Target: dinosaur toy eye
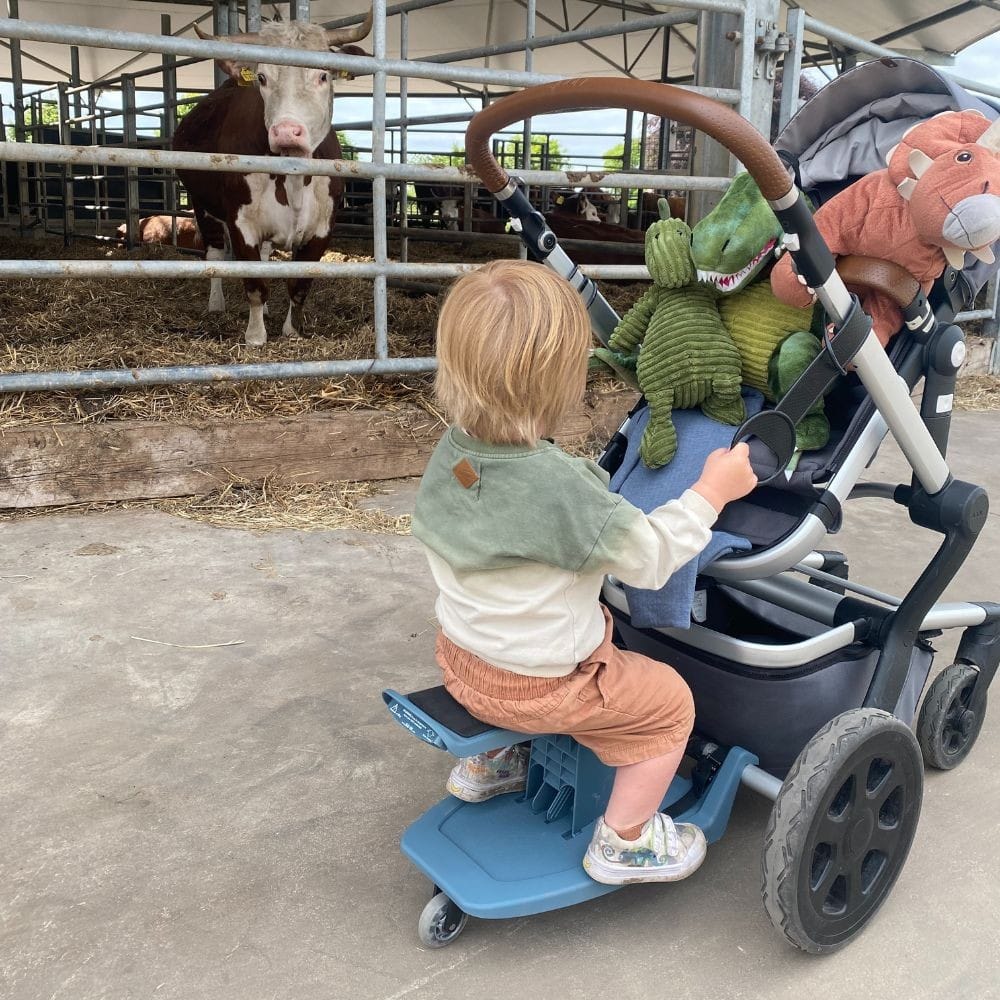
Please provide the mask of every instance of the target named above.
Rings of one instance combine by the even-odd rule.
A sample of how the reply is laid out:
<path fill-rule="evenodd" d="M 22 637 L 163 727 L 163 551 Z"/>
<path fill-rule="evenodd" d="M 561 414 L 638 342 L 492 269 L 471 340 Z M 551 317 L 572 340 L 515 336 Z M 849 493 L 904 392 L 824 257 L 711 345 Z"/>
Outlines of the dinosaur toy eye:
<path fill-rule="evenodd" d="M 955 155 L 955 161 L 959 163 L 970 163 L 974 158 L 972 153 L 968 151 L 962 151 Z"/>

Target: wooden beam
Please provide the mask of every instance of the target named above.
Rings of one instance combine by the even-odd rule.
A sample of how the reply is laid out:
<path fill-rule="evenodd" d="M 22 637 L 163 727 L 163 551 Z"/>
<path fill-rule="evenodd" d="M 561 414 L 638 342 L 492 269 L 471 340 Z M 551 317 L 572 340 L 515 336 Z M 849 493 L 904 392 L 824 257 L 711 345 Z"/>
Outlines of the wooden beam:
<path fill-rule="evenodd" d="M 394 412 L 363 410 L 250 422 L 199 425 L 161 422 L 129 422 L 82 425 L 39 425 L 8 429 L 0 434 L 0 508 L 17 508 L 205 494 L 236 477 L 257 481 L 270 477 L 283 481 L 306 482 L 386 480 L 420 475 L 443 428 L 433 416 L 411 407 Z M 604 444 L 637 398 L 631 391 L 590 391 L 585 402 L 568 417 L 558 440 L 562 445 L 578 446 L 594 436 Z"/>

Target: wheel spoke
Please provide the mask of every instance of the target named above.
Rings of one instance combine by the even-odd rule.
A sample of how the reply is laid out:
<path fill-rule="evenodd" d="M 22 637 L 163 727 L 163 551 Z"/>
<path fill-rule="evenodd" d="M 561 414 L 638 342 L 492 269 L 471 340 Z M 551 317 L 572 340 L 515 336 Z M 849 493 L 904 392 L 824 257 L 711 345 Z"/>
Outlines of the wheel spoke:
<path fill-rule="evenodd" d="M 889 829 L 877 824 L 869 842 L 868 849 L 879 851 L 889 857 L 893 855 L 897 849 L 905 827 L 901 822 Z"/>
<path fill-rule="evenodd" d="M 880 804 L 887 797 L 898 782 L 895 780 L 896 768 L 893 761 L 881 756 L 872 756 L 863 767 L 862 786 L 865 790 L 865 794 L 867 798 Z"/>

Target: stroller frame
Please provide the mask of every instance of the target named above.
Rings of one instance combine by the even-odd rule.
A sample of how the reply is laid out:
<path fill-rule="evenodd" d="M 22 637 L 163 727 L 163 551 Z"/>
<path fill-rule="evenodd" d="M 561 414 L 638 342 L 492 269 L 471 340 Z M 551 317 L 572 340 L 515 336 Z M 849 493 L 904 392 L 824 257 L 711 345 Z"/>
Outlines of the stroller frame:
<path fill-rule="evenodd" d="M 794 450 L 794 424 L 851 363 L 869 396 L 871 413 L 861 421 L 849 450 L 797 527 L 765 550 L 715 561 L 699 584 L 727 631 L 695 623 L 688 629 L 642 629 L 632 625 L 623 588 L 610 578 L 603 589 L 620 644 L 674 664 L 688 680 L 695 694 L 697 729 L 687 749 L 691 773 L 675 778 L 661 806 L 677 819 L 701 825 L 710 843 L 722 836 L 741 783 L 775 802 L 765 839 L 762 898 L 773 923 L 791 944 L 810 952 L 835 951 L 860 932 L 884 901 L 903 867 L 919 818 L 923 759 L 933 767 L 952 768 L 968 754 L 982 725 L 987 691 L 1000 662 L 1000 604 L 938 601 L 967 556 L 987 518 L 988 500 L 982 488 L 953 478 L 945 458 L 955 377 L 965 352 L 963 332 L 950 321 L 965 304 L 962 275 L 949 269 L 928 302 L 911 276 L 887 262 L 850 260 L 851 281 L 894 295 L 911 335 L 893 365 L 819 235 L 805 198 L 768 142 L 732 110 L 677 87 L 631 80 L 578 79 L 532 88 L 502 99 L 473 117 L 466 136 L 467 159 L 507 212 L 530 252 L 574 285 L 588 307 L 595 333 L 606 342 L 618 319 L 596 287 L 565 255 L 546 223 L 491 154 L 488 140 L 499 129 L 533 115 L 597 107 L 622 107 L 693 125 L 722 143 L 749 169 L 782 225 L 785 245 L 835 327 L 829 346 L 777 407 L 752 417 L 735 435 L 783 470 Z M 579 863 L 597 817 L 603 812 L 614 773 L 567 736 L 533 738 L 526 791 L 471 805 L 448 796 L 409 826 L 401 839 L 402 850 L 435 886 L 417 927 L 422 941 L 433 948 L 449 943 L 463 930 L 468 915 L 496 918 L 539 912 L 595 898 L 616 888 L 593 882 Z M 848 499 L 875 496 L 905 505 L 913 522 L 943 535 L 940 546 L 910 591 L 901 599 L 849 581 L 842 556 L 817 550 Z M 382 696 L 396 720 L 426 742 L 464 757 L 526 739 L 476 721 L 440 687 L 405 695 L 388 689 Z M 776 688 L 800 700 L 799 729 L 782 745 L 768 745 L 765 734 L 745 725 L 757 705 L 769 705 Z M 856 484 L 889 431 L 914 471 L 909 485 Z M 940 673 L 924 699 L 915 737 L 909 726 L 932 663 L 928 638 L 945 628 L 964 628 L 955 662 Z M 776 641 L 729 635 L 728 618 L 778 623 Z M 712 710 L 713 686 L 740 691 L 741 716 Z M 619 460 L 631 413 L 600 460 L 607 469 Z M 925 385 L 919 414 L 909 395 L 920 378 Z"/>

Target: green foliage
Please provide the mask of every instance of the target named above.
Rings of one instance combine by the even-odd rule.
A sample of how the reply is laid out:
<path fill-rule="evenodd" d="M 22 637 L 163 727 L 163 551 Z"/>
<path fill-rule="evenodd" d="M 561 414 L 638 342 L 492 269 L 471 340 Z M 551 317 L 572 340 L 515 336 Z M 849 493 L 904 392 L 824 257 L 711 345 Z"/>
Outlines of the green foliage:
<path fill-rule="evenodd" d="M 408 161 L 415 164 L 449 166 L 461 166 L 465 161 L 465 154 L 464 149 L 459 143 L 453 143 L 449 153 L 418 154 L 408 157 Z"/>
<path fill-rule="evenodd" d="M 59 121 L 59 110 L 57 102 L 43 101 L 41 105 L 41 120 L 37 121 L 37 116 L 32 116 L 32 112 L 38 105 L 29 106 L 26 110 L 25 126 L 29 128 L 34 125 L 56 125 Z M 9 125 L 6 129 L 7 141 L 16 141 L 14 127 Z M 32 142 L 33 138 L 30 133 L 25 136 L 25 141 Z"/>
<path fill-rule="evenodd" d="M 571 159 L 557 140 L 544 135 L 534 135 L 530 137 L 531 147 L 531 159 L 530 168 L 559 170 Z M 519 138 L 505 138 L 499 142 L 498 161 L 507 168 L 519 168 L 522 164 L 522 154 L 523 140 Z"/>
<path fill-rule="evenodd" d="M 624 153 L 624 142 L 620 142 L 614 146 L 606 150 L 603 154 L 604 166 L 607 171 L 618 171 L 623 169 Z M 630 163 L 626 169 L 638 169 L 640 165 L 640 158 L 641 148 L 639 143 L 633 141 L 630 153 Z"/>

